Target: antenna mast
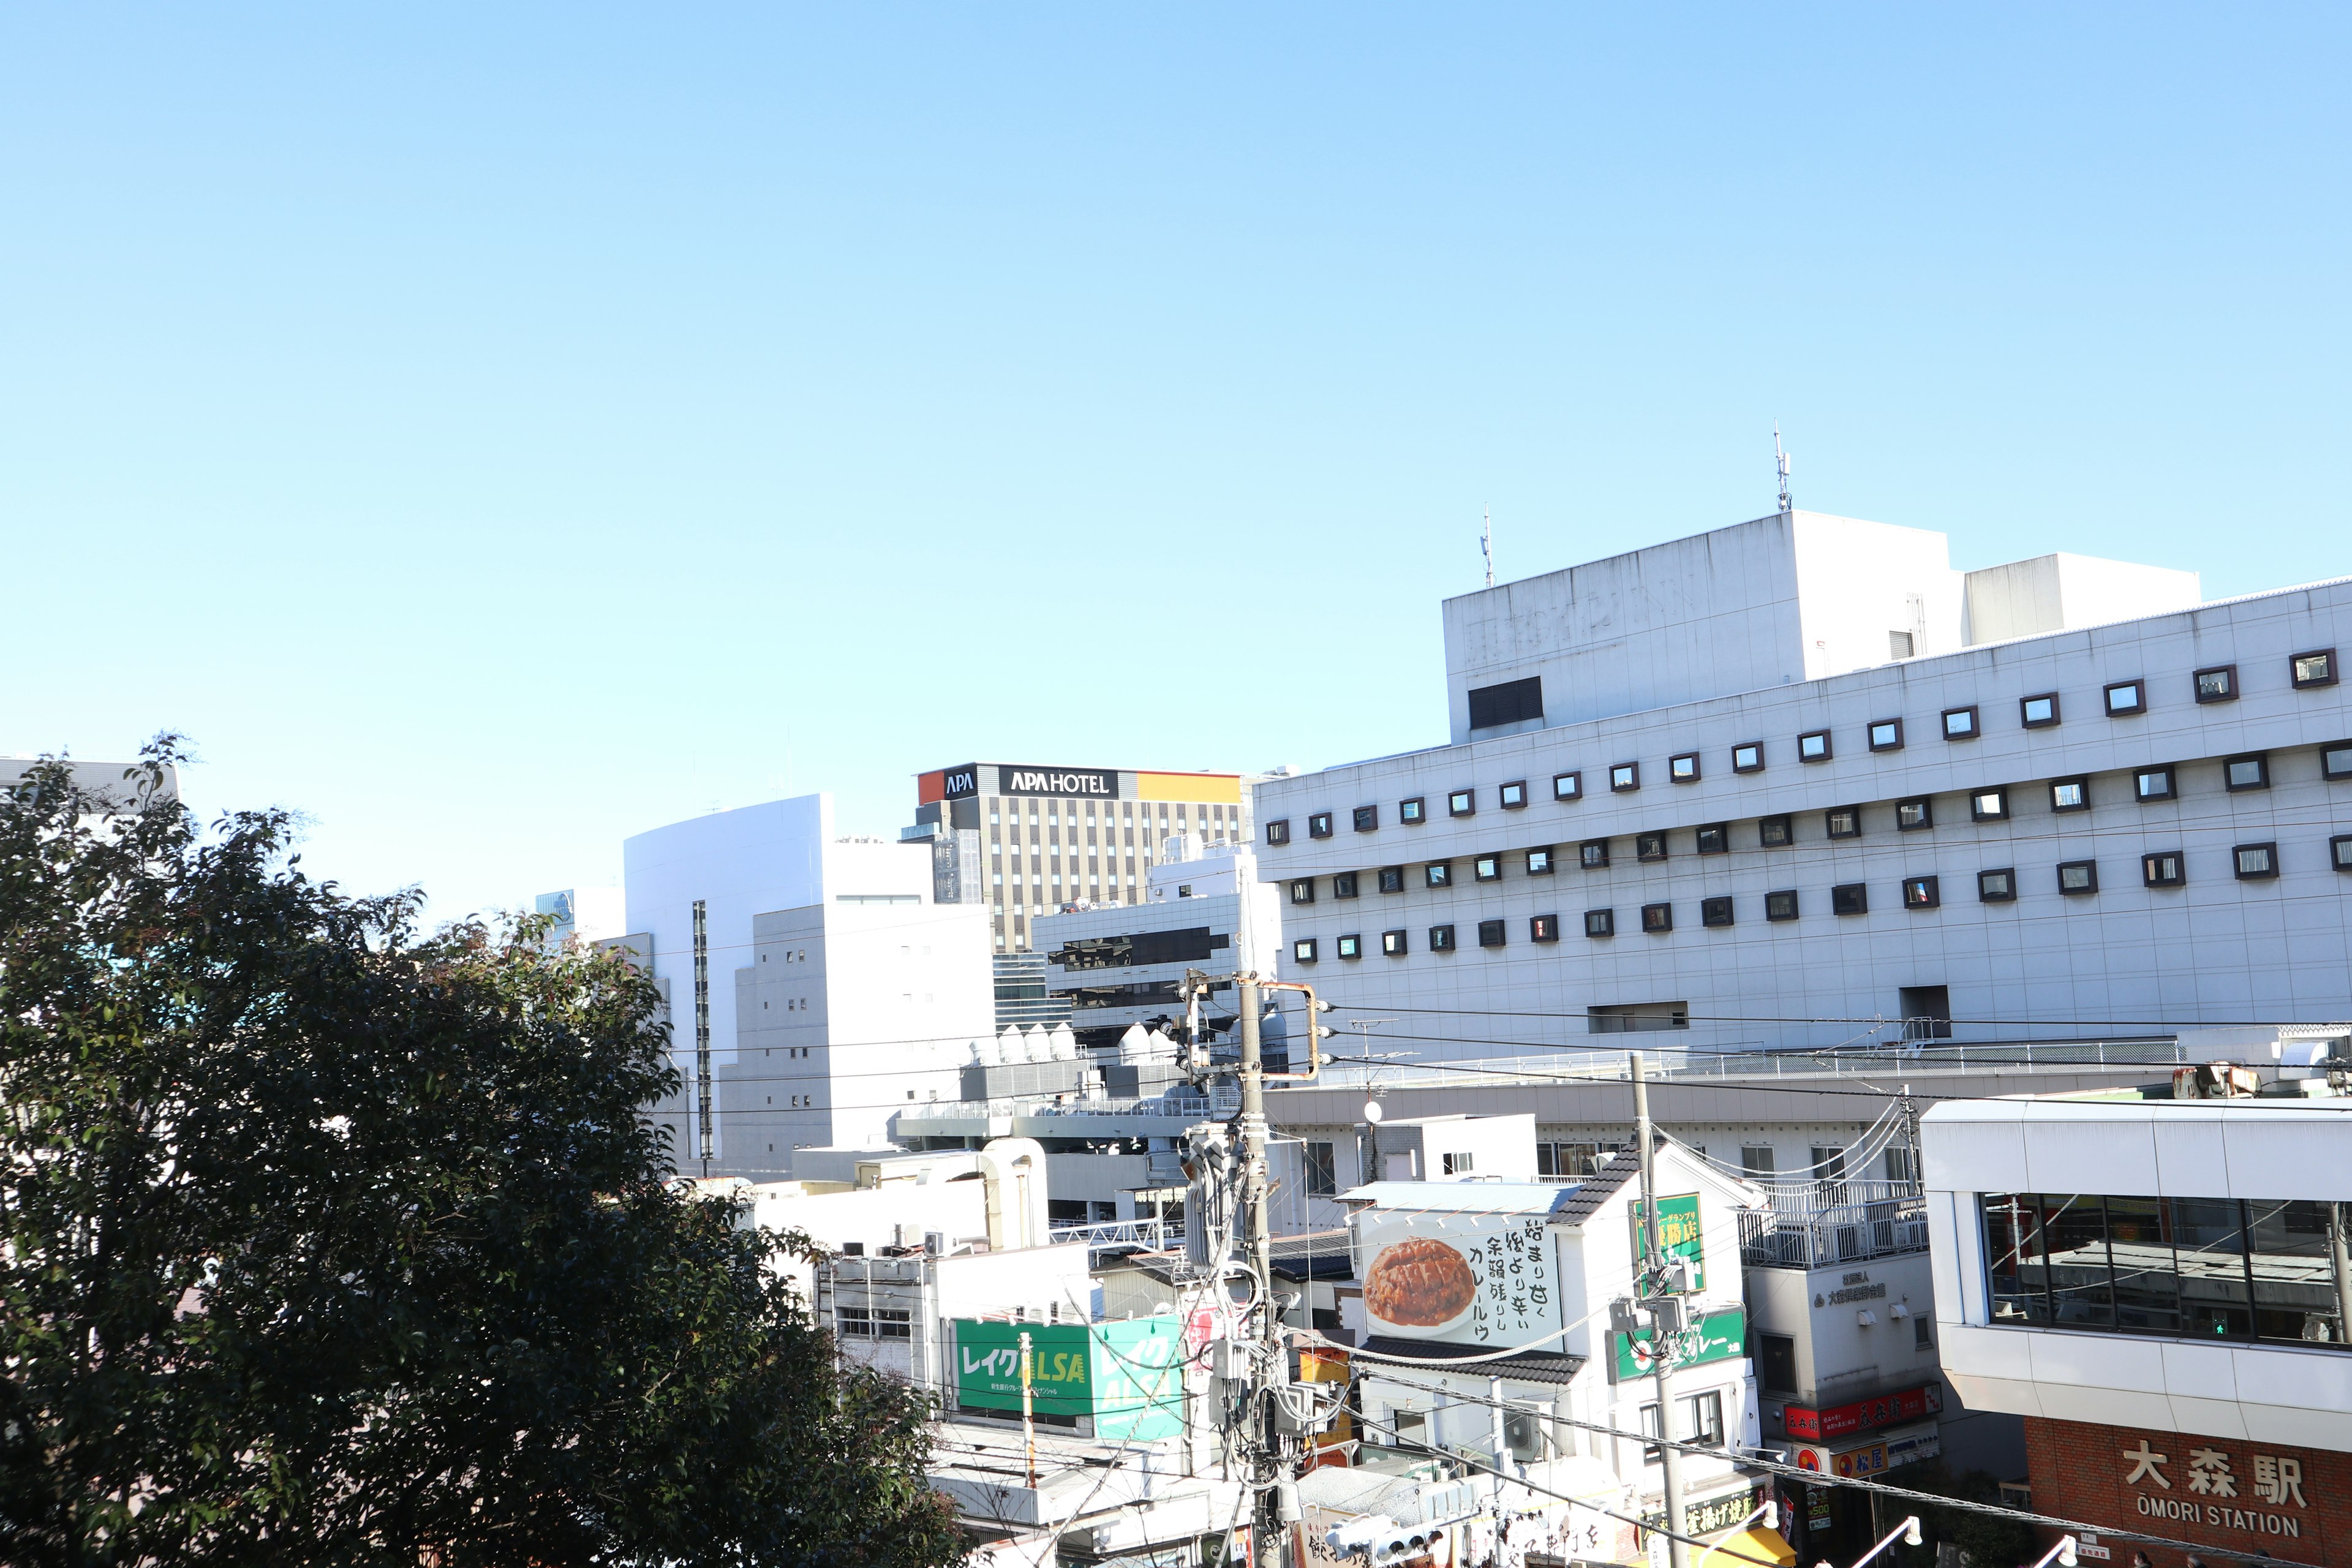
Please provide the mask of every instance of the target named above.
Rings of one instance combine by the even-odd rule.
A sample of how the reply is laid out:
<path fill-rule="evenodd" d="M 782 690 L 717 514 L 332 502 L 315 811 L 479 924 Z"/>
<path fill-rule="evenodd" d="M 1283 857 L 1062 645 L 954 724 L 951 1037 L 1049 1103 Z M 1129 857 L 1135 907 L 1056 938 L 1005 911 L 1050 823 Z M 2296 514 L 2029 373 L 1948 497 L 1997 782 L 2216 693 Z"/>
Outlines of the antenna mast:
<path fill-rule="evenodd" d="M 1783 515 L 1789 515 L 1792 510 L 1790 485 L 1790 455 L 1782 448 L 1780 436 L 1776 419 L 1773 427 L 1773 434 L 1779 489 L 1779 511 Z"/>
<path fill-rule="evenodd" d="M 1491 542 L 1491 506 L 1485 508 L 1482 524 L 1482 553 L 1485 561 L 1486 586 L 1490 589 L 1495 586 L 1495 580 Z"/>

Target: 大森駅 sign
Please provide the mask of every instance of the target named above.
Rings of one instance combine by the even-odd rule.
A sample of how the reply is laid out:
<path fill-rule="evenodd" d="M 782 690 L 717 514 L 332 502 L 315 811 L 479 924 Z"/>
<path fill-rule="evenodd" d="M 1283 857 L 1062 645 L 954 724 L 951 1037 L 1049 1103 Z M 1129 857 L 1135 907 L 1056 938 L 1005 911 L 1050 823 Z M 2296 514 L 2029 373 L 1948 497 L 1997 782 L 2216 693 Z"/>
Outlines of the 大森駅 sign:
<path fill-rule="evenodd" d="M 1743 1307 L 1734 1307 L 1697 1315 L 1676 1344 L 1674 1366 L 1682 1367 L 1741 1357 L 1745 1355 L 1745 1318 Z M 1619 1333 L 1611 1333 L 1614 1368 L 1619 1381 L 1652 1374 L 1654 1368 L 1651 1352 L 1652 1330 L 1643 1329 L 1631 1337 Z"/>
<path fill-rule="evenodd" d="M 1119 773 L 1115 770 L 1016 765 L 1000 765 L 998 795 L 1005 795 L 1119 798 Z"/>
<path fill-rule="evenodd" d="M 1551 1242 L 1544 1215 L 1532 1213 L 1455 1214 L 1370 1210 L 1356 1220 L 1364 1276 L 1363 1310 L 1371 1332 L 1397 1337 L 1506 1347 L 1555 1340 L 1563 1323 Z"/>
<path fill-rule="evenodd" d="M 1691 1270 L 1690 1289 L 1697 1290 L 1705 1289 L 1704 1261 L 1698 1195 L 1695 1194 L 1662 1197 L 1657 1201 L 1660 1238 L 1666 1256 L 1687 1258 Z M 1629 1214 L 1634 1231 L 1635 1256 L 1645 1265 L 1650 1261 L 1648 1229 L 1643 1202 L 1637 1198 L 1629 1203 Z"/>
<path fill-rule="evenodd" d="M 1838 1406 L 1818 1409 L 1791 1405 L 1784 1408 L 1784 1428 L 1790 1437 L 1827 1441 L 1878 1426 L 1919 1419 L 1941 1413 L 1940 1388 L 1933 1384 Z"/>

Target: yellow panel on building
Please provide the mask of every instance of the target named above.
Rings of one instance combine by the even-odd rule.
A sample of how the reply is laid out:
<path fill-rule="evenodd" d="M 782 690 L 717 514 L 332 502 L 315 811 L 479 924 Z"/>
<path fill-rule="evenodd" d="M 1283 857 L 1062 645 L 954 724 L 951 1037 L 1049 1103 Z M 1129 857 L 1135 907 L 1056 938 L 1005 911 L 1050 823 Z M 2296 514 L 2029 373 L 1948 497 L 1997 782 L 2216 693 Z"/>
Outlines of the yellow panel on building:
<path fill-rule="evenodd" d="M 1136 772 L 1136 797 L 1142 800 L 1201 802 L 1236 805 L 1240 802 L 1240 775 L 1158 773 Z"/>

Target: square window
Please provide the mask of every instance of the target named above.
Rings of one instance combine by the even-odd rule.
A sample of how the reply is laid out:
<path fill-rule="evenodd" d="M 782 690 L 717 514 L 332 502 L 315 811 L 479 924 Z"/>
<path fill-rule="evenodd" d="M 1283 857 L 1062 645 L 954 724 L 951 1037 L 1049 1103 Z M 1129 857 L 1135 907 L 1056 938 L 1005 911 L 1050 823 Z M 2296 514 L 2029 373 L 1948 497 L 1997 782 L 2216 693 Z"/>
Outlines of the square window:
<path fill-rule="evenodd" d="M 1565 802 L 1580 799 L 1581 794 L 1580 773 L 1572 771 L 1555 775 L 1553 782 L 1554 797 L 1556 801 Z"/>
<path fill-rule="evenodd" d="M 2185 883 L 2184 856 L 2178 850 L 2145 854 L 2142 858 L 2144 885 L 2150 888 L 2178 887 Z"/>
<path fill-rule="evenodd" d="M 1555 914 L 1543 914 L 1532 917 L 1530 921 L 1530 941 L 1541 943 L 1556 942 L 1559 936 L 1559 917 Z"/>
<path fill-rule="evenodd" d="M 2277 876 L 2276 843 L 2259 843 L 2234 846 L 2233 850 L 2235 875 L 2240 879 L 2269 879 Z"/>
<path fill-rule="evenodd" d="M 1450 862 L 1440 861 L 1427 864 L 1424 868 L 1424 886 L 1433 889 L 1452 887 Z"/>
<path fill-rule="evenodd" d="M 1419 825 L 1425 821 L 1425 803 L 1423 797 L 1413 797 L 1399 802 L 1399 821 L 1404 825 Z"/>
<path fill-rule="evenodd" d="M 2345 741 L 2323 747 L 2320 755 L 2323 779 L 2332 781 L 2352 777 L 2352 741 Z"/>
<path fill-rule="evenodd" d="M 1385 956 L 1398 957 L 1407 955 L 1409 951 L 1408 933 L 1402 930 L 1391 930 L 1381 932 L 1381 951 Z"/>
<path fill-rule="evenodd" d="M 2095 862 L 2084 860 L 2061 863 L 2058 868 L 2058 881 L 2060 893 L 2071 896 L 2095 894 L 2097 889 Z"/>
<path fill-rule="evenodd" d="M 1612 765 L 1610 771 L 1610 783 L 1612 792 L 1623 793 L 1637 790 L 1639 785 L 1638 763 L 1623 763 Z"/>
<path fill-rule="evenodd" d="M 1634 839 L 1637 861 L 1661 861 L 1667 858 L 1668 853 L 1665 834 L 1662 831 L 1636 833 Z"/>
<path fill-rule="evenodd" d="M 1527 786 L 1525 781 L 1512 781 L 1499 786 L 1498 796 L 1500 805 L 1506 809 L 1520 809 L 1527 805 Z"/>
<path fill-rule="evenodd" d="M 1506 944 L 1505 921 L 1499 919 L 1480 921 L 1477 927 L 1477 944 L 1483 948 L 1496 948 Z"/>
<path fill-rule="evenodd" d="M 1969 796 L 1971 819 L 1978 822 L 2007 820 L 2009 816 L 2009 805 L 2006 788 L 1998 787 L 1975 791 Z"/>
<path fill-rule="evenodd" d="M 1979 900 L 1986 902 L 2012 901 L 2015 897 L 2014 871 L 2011 868 L 1981 870 L 1978 875 Z"/>
<path fill-rule="evenodd" d="M 1585 869 L 1604 868 L 1610 864 L 1609 841 L 1605 839 L 1583 841 L 1579 849 L 1580 865 Z"/>
<path fill-rule="evenodd" d="M 1766 919 L 1769 921 L 1793 921 L 1799 918 L 1799 895 L 1797 889 L 1785 889 L 1768 892 L 1765 897 Z"/>
<path fill-rule="evenodd" d="M 1897 802 L 1897 831 L 1912 831 L 1931 828 L 1933 825 L 1931 799 L 1927 797 L 1916 797 Z"/>
<path fill-rule="evenodd" d="M 1332 879 L 1334 899 L 1353 899 L 1359 896 L 1358 874 L 1353 872 L 1336 873 Z"/>
<path fill-rule="evenodd" d="M 1555 869 L 1552 848 L 1548 847 L 1527 849 L 1525 863 L 1527 874 L 1532 876 L 1551 875 Z"/>
<path fill-rule="evenodd" d="M 1448 806 L 1449 816 L 1454 817 L 1466 816 L 1475 813 L 1475 790 L 1465 789 L 1451 792 L 1448 796 Z"/>
<path fill-rule="evenodd" d="M 2292 685 L 2296 690 L 2335 685 L 2337 679 L 2334 648 L 2329 648 L 2297 654 L 2291 660 Z"/>
<path fill-rule="evenodd" d="M 1644 904 L 1641 910 L 1642 929 L 1646 932 L 1662 933 L 1670 931 L 1673 928 L 1672 905 L 1668 903 Z"/>
<path fill-rule="evenodd" d="M 1978 709 L 1973 705 L 1944 710 L 1941 716 L 1944 733 L 1948 741 L 1970 740 L 1979 737 L 1980 731 Z"/>
<path fill-rule="evenodd" d="M 1605 938 L 1613 936 L 1613 909 L 1599 909 L 1585 911 L 1583 918 L 1585 933 L 1589 938 Z M 2352 843 L 2352 838 L 2347 838 L 2347 843 Z"/>
<path fill-rule="evenodd" d="M 2106 712 L 2111 718 L 2145 713 L 2147 710 L 2144 682 L 2136 679 L 2107 684 L 2103 689 Z"/>
<path fill-rule="evenodd" d="M 1701 902 L 1702 924 L 1706 927 L 1727 927 L 1734 924 L 1732 899 L 1728 896 L 1718 896 L 1703 899 Z"/>
<path fill-rule="evenodd" d="M 1377 805 L 1360 805 L 1353 809 L 1353 829 L 1360 833 L 1376 831 L 1379 825 Z"/>
<path fill-rule="evenodd" d="M 1312 904 L 1315 900 L 1315 880 L 1311 878 L 1293 879 L 1289 885 L 1290 902 L 1295 905 Z"/>
<path fill-rule="evenodd" d="M 1305 964 L 1311 964 L 1318 962 L 1318 941 L 1312 937 L 1294 941 L 1294 962 Z"/>
<path fill-rule="evenodd" d="M 2022 698 L 2021 705 L 2022 726 L 2029 729 L 2053 726 L 2059 722 L 2059 700 L 2056 693 L 2046 693 Z"/>
<path fill-rule="evenodd" d="M 1716 823 L 1699 826 L 1696 833 L 1696 852 L 1702 855 L 1722 854 L 1728 852 L 1728 823 Z"/>
<path fill-rule="evenodd" d="M 1404 868 L 1401 867 L 1381 868 L 1378 873 L 1378 889 L 1383 894 L 1401 893 L 1404 890 Z"/>
<path fill-rule="evenodd" d="M 1501 858 L 1499 854 L 1484 854 L 1474 858 L 1474 879 L 1484 883 L 1501 879 Z"/>
<path fill-rule="evenodd" d="M 1290 842 L 1290 825 L 1286 819 L 1275 819 L 1267 822 L 1265 828 L 1265 841 L 1270 847 L 1283 846 Z"/>
<path fill-rule="evenodd" d="M 1832 889 L 1832 914 L 1840 916 L 1862 915 L 1867 912 L 1866 887 L 1862 883 L 1836 885 Z"/>
<path fill-rule="evenodd" d="M 1334 832 L 1332 814 L 1328 812 L 1310 814 L 1307 819 L 1310 838 L 1321 839 L 1332 837 Z"/>
<path fill-rule="evenodd" d="M 1360 933 L 1348 933 L 1337 938 L 1335 947 L 1336 955 L 1342 960 L 1360 959 L 1361 954 Z"/>
<path fill-rule="evenodd" d="M 1798 739 L 1800 760 L 1804 763 L 1815 763 L 1830 760 L 1832 755 L 1830 732 L 1826 731 L 1801 733 Z"/>
<path fill-rule="evenodd" d="M 2254 753 L 2228 758 L 2225 762 L 2225 783 L 2230 792 L 2266 789 L 2270 787 L 2266 753 Z"/>
<path fill-rule="evenodd" d="M 2193 677 L 2195 699 L 2199 703 L 2219 702 L 2234 700 L 2239 694 L 2234 664 L 2196 670 Z"/>
<path fill-rule="evenodd" d="M 1732 751 L 1732 770 L 1736 774 L 1761 771 L 1764 765 L 1761 742 L 1752 742 L 1736 745 Z"/>
<path fill-rule="evenodd" d="M 2051 785 L 2051 802 L 2053 813 L 2064 813 L 2087 810 L 2091 804 L 2086 775 L 2053 781 Z"/>
<path fill-rule="evenodd" d="M 2338 835 L 2331 837 L 2329 841 L 2331 863 L 2339 873 L 2352 873 L 2352 835 Z"/>
<path fill-rule="evenodd" d="M 2168 765 L 2139 769 L 2133 774 L 2136 799 L 2143 802 L 2176 799 L 2176 787 L 2173 769 Z"/>
<path fill-rule="evenodd" d="M 1850 806 L 1843 808 L 1833 808 L 1825 813 L 1825 833 L 1830 839 L 1858 837 L 1862 833 L 1859 806 Z"/>
<path fill-rule="evenodd" d="M 1669 759 L 1669 776 L 1672 781 L 1679 784 L 1697 781 L 1701 777 L 1699 754 L 1694 752 L 1675 755 Z"/>
<path fill-rule="evenodd" d="M 1871 721 L 1867 730 L 1868 749 L 1874 752 L 1893 751 L 1902 749 L 1904 743 L 1902 721 L 1898 718 Z"/>
<path fill-rule="evenodd" d="M 1902 883 L 1903 902 L 1906 909 L 1915 910 L 1935 909 L 1940 905 L 1939 879 L 1933 875 L 1906 878 Z"/>
<path fill-rule="evenodd" d="M 1432 926 L 1429 931 L 1429 945 L 1433 952 L 1453 952 L 1456 945 L 1454 926 L 1449 923 Z"/>
<path fill-rule="evenodd" d="M 1793 843 L 1792 818 L 1788 813 L 1759 818 L 1759 846 L 1766 847 L 1787 847 Z"/>

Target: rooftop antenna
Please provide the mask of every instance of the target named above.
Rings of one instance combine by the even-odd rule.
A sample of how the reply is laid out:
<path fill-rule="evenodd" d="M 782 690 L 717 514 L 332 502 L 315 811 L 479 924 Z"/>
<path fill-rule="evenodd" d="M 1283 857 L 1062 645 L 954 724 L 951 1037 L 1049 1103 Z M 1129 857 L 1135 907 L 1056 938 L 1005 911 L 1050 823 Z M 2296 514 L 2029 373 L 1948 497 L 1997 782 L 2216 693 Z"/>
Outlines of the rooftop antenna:
<path fill-rule="evenodd" d="M 1485 509 L 1482 523 L 1482 552 L 1485 562 L 1486 585 L 1489 590 L 1495 586 L 1495 580 L 1491 542 L 1491 506 Z M 1776 446 L 1777 442 L 1777 428 L 1776 425 Z"/>
<path fill-rule="evenodd" d="M 1773 427 L 1773 433 L 1779 489 L 1779 512 L 1786 516 L 1792 511 L 1790 486 L 1790 455 L 1782 448 L 1780 436 L 1776 419 Z"/>

